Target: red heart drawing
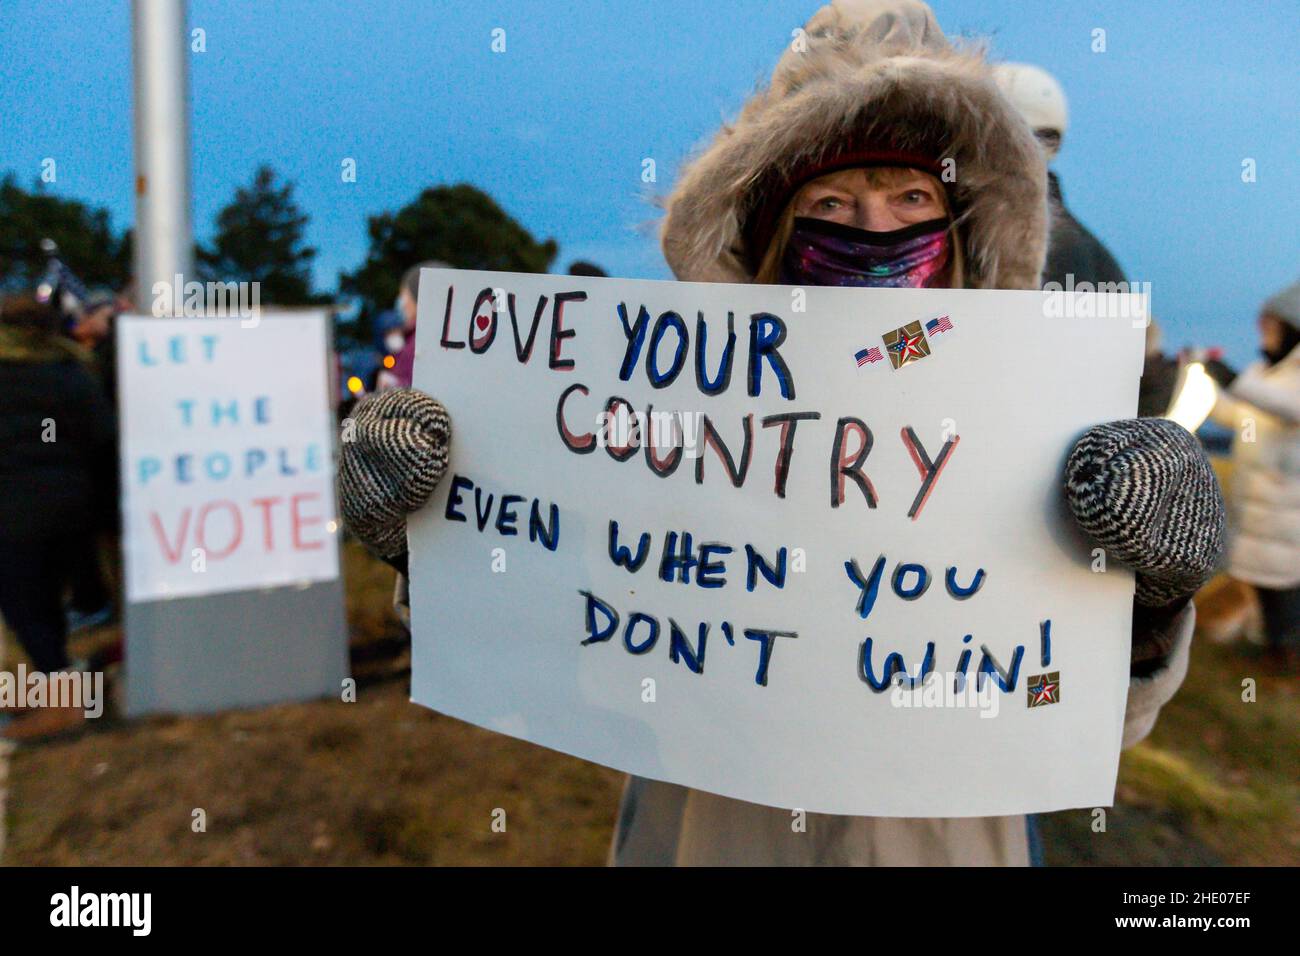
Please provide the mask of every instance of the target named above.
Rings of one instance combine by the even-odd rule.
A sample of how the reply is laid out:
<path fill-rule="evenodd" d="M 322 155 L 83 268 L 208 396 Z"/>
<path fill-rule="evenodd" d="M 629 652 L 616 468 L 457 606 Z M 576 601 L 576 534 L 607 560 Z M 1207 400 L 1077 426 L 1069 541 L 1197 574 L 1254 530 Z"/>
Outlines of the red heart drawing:
<path fill-rule="evenodd" d="M 480 331 L 484 330 L 488 327 L 489 319 L 486 315 L 481 315 L 477 317 L 476 322 L 477 326 Z"/>

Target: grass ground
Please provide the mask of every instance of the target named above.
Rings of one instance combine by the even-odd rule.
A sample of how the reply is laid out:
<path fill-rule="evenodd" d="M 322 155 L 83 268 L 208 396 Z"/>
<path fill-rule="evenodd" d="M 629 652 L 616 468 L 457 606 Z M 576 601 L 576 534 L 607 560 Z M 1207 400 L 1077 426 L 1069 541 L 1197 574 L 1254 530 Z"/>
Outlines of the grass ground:
<path fill-rule="evenodd" d="M 1194 642 L 1189 676 L 1177 695 L 1163 710 L 1151 737 L 1122 755 L 1115 807 L 1108 814 L 1106 833 L 1092 832 L 1092 811 L 1072 811 L 1043 817 L 1047 861 L 1056 864 L 1088 863 L 1153 865 L 1168 864 L 1295 865 L 1300 862 L 1300 705 L 1296 677 L 1274 676 L 1263 658 L 1203 640 Z M 1255 681 L 1255 702 L 1243 701 L 1245 680 Z"/>
<path fill-rule="evenodd" d="M 356 703 L 320 701 L 198 718 L 104 719 L 85 732 L 15 751 L 9 773 L 7 864 L 600 864 L 609 842 L 622 777 L 615 772 L 434 714 L 407 701 L 404 643 L 389 609 L 393 573 L 350 544 L 345 551 L 354 669 L 360 685 Z M 1092 812 L 1075 811 L 1042 817 L 1047 859 L 1051 864 L 1293 864 L 1300 860 L 1299 709 L 1295 679 L 1271 677 L 1260 662 L 1202 640 L 1195 647 L 1190 677 L 1147 742 L 1124 754 L 1116 806 L 1107 812 L 1105 833 L 1095 832 Z M 115 639 L 107 629 L 79 639 L 74 650 L 84 654 Z M 1257 682 L 1257 701 L 1243 703 L 1241 681 L 1252 676 Z M 195 827 L 198 810 L 203 811 L 204 831 Z"/>

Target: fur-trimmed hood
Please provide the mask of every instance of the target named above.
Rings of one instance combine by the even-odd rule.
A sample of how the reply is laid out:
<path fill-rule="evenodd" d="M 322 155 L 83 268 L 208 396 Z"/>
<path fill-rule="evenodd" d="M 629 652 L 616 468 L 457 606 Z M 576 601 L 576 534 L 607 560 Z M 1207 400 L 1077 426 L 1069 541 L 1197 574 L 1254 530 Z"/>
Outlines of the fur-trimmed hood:
<path fill-rule="evenodd" d="M 917 0 L 837 0 L 819 10 L 777 65 L 770 86 L 750 99 L 735 122 L 726 126 L 684 169 L 668 199 L 661 237 L 665 258 L 679 280 L 746 282 L 754 277 L 744 237 L 747 221 L 762 190 L 789 179 L 794 170 L 835 152 L 845 140 L 883 142 L 897 151 L 929 150 L 956 177 L 951 185 L 965 257 L 967 288 L 1038 289 L 1049 236 L 1046 161 L 1029 128 L 1000 92 L 981 51 L 957 50 L 943 35 L 929 8 Z"/>

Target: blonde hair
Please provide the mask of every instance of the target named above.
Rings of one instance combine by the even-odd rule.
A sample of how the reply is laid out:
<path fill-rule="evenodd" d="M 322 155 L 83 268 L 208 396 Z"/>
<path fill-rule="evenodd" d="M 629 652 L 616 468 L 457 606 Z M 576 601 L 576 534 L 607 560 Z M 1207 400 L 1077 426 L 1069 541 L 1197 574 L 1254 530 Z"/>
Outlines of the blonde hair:
<path fill-rule="evenodd" d="M 778 284 L 781 266 L 795 218 L 796 193 L 790 199 L 778 220 L 775 230 L 752 281 L 756 284 Z M 948 281 L 947 288 L 959 289 L 965 286 L 964 250 L 957 224 L 954 220 L 949 227 L 951 253 L 947 269 Z M 901 167 L 867 167 L 862 170 L 866 174 L 869 187 L 886 188 L 913 174 L 914 170 Z M 945 212 L 952 218 L 952 213 L 946 191 L 941 189 L 940 194 Z"/>

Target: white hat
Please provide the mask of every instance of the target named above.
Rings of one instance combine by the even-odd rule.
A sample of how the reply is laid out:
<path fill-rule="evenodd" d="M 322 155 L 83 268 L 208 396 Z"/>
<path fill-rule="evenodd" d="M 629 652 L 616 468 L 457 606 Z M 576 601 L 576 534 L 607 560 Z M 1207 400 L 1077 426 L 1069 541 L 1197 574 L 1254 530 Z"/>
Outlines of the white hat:
<path fill-rule="evenodd" d="M 1004 63 L 994 67 L 994 75 L 1000 89 L 1021 114 L 1033 130 L 1051 130 L 1063 137 L 1068 125 L 1068 112 L 1067 101 L 1063 90 L 1055 78 L 1044 70 L 1034 65 L 1017 63 Z"/>

